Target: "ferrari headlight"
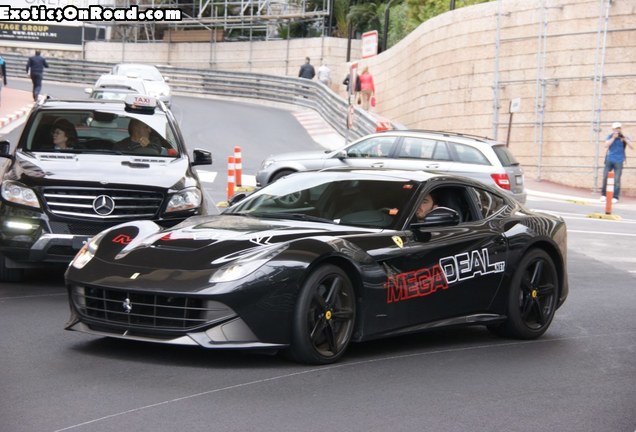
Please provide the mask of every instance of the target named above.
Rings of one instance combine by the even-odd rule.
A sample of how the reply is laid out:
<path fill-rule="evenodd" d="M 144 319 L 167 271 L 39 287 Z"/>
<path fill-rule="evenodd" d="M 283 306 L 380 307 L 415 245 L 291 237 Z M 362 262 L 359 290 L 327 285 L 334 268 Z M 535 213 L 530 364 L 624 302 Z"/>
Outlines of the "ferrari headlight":
<path fill-rule="evenodd" d="M 84 268 L 92 259 L 94 257 L 102 238 L 104 237 L 104 233 L 100 233 L 89 240 L 78 252 L 74 258 L 70 265 L 75 268 L 80 269 Z"/>
<path fill-rule="evenodd" d="M 2 185 L 1 192 L 3 199 L 10 202 L 31 207 L 40 208 L 40 204 L 34 191 L 31 189 L 15 181 L 5 181 Z"/>
<path fill-rule="evenodd" d="M 230 259 L 234 260 L 221 267 L 210 277 L 209 281 L 213 283 L 234 281 L 242 278 L 254 272 L 274 257 L 279 254 L 287 248 L 287 244 L 283 243 L 270 246 L 261 246 L 249 251 L 242 251 L 229 257 L 225 257 L 212 263 L 224 262 Z"/>
<path fill-rule="evenodd" d="M 166 209 L 166 213 L 190 210 L 191 209 L 200 207 L 202 200 L 202 196 L 201 191 L 197 188 L 189 188 L 174 194 L 170 199 Z"/>

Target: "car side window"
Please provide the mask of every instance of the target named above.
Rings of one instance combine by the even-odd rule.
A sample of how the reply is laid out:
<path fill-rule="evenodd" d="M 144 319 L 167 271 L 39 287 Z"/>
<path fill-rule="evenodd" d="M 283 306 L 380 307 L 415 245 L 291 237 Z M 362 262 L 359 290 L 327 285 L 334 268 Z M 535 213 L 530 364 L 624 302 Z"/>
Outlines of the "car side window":
<path fill-rule="evenodd" d="M 472 188 L 472 193 L 475 198 L 482 215 L 484 219 L 489 218 L 500 211 L 506 204 L 504 199 L 485 190 L 477 188 Z"/>
<path fill-rule="evenodd" d="M 450 208 L 456 211 L 460 218 L 460 223 L 472 222 L 479 219 L 474 216 L 473 209 L 474 207 L 468 194 L 467 188 L 463 186 L 444 186 L 435 189 L 429 193 L 433 196 L 434 205 L 438 207 L 445 207 Z"/>
<path fill-rule="evenodd" d="M 395 137 L 384 136 L 380 137 L 373 137 L 358 143 L 354 144 L 347 148 L 347 156 L 353 158 L 371 158 L 386 157 L 390 154 L 395 141 Z"/>
<path fill-rule="evenodd" d="M 458 162 L 481 165 L 490 165 L 490 163 L 486 157 L 480 151 L 473 147 L 466 145 L 457 143 L 453 143 L 454 148 L 458 158 Z"/>
<path fill-rule="evenodd" d="M 404 138 L 398 156 L 400 158 L 410 158 L 430 160 L 449 160 L 451 159 L 445 142 L 429 139 L 425 139 L 410 137 Z"/>

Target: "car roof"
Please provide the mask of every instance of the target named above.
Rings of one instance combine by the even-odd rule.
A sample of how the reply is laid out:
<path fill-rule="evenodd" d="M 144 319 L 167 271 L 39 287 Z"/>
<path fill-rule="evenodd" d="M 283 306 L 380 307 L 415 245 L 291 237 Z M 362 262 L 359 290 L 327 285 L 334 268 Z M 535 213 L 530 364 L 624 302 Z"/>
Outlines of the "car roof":
<path fill-rule="evenodd" d="M 105 109 L 114 112 L 126 112 L 125 100 L 105 99 L 57 99 L 47 98 L 37 103 L 34 108 L 38 110 L 53 110 L 57 109 L 64 110 L 70 110 Z M 155 114 L 161 113 L 165 114 L 163 107 L 159 100 L 157 100 L 157 105 L 155 109 Z"/>
<path fill-rule="evenodd" d="M 483 143 L 491 146 L 496 145 L 502 145 L 502 144 L 490 138 L 481 136 L 456 132 L 433 130 L 411 129 L 401 129 L 397 130 L 392 130 L 377 132 L 377 135 L 412 136 L 432 138 L 438 138 L 443 137 L 446 139 L 453 139 L 453 141 L 465 143 Z"/>
<path fill-rule="evenodd" d="M 448 178 L 450 177 L 470 181 L 472 184 L 472 180 L 467 178 L 420 170 L 405 170 L 381 168 L 365 168 L 343 167 L 336 167 L 332 168 L 328 168 L 315 171 L 304 171 L 293 174 L 296 175 L 323 175 L 336 174 L 349 177 L 370 178 L 397 180 L 424 182 L 434 178 Z"/>
<path fill-rule="evenodd" d="M 120 75 L 105 74 L 105 75 L 100 76 L 95 84 L 95 89 L 100 88 L 121 88 L 122 86 L 139 91 L 145 91 L 145 87 L 144 82 L 141 78 L 137 78 Z"/>

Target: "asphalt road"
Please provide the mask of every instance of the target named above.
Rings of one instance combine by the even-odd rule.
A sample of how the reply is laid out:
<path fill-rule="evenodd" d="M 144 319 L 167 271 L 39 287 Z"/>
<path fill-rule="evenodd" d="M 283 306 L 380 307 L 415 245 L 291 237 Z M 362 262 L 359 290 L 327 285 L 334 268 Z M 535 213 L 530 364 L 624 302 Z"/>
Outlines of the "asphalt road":
<path fill-rule="evenodd" d="M 558 312 L 548 332 L 536 342 L 499 339 L 482 328 L 460 328 L 352 345 L 343 360 L 335 365 L 316 367 L 297 365 L 277 356 L 237 352 L 222 352 L 111 340 L 62 330 L 69 314 L 62 273 L 35 272 L 25 284 L 0 284 L 0 432 L 66 431 L 328 431 L 521 431 L 631 432 L 636 430 L 636 210 L 626 209 L 620 222 L 585 218 L 590 209 L 573 203 L 531 198 L 527 206 L 563 214 L 568 224 L 570 297 Z M 265 155 L 282 150 L 317 147 L 288 112 L 248 104 L 176 97 L 174 105 L 190 147 L 203 147 L 218 153 L 243 145 L 247 172 L 254 170 Z M 208 185 L 212 195 L 224 194 L 218 177 Z"/>

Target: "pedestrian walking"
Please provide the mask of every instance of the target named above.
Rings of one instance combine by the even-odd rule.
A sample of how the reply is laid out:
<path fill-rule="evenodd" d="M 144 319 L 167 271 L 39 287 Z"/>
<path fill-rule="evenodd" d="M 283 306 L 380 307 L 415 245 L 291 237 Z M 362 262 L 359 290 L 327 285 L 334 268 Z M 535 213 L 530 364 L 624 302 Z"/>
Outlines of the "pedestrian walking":
<path fill-rule="evenodd" d="M 614 188 L 612 202 L 615 203 L 619 201 L 620 193 L 620 183 L 623 166 L 626 160 L 626 146 L 633 150 L 631 139 L 622 133 L 622 125 L 619 121 L 612 124 L 612 133 L 609 134 L 604 144 L 607 150 L 605 160 L 602 188 L 600 200 L 606 202 L 607 184 L 608 175 L 610 171 L 614 171 Z"/>
<path fill-rule="evenodd" d="M 364 110 L 368 110 L 370 105 L 371 98 L 375 96 L 375 90 L 373 77 L 369 71 L 367 66 L 365 66 L 362 73 L 359 77 L 360 81 L 360 90 L 362 106 Z"/>
<path fill-rule="evenodd" d="M 1 55 L 0 57 L 0 105 L 1 103 L 1 99 L 2 87 L 7 85 L 6 68 L 6 63 L 3 57 Z"/>
<path fill-rule="evenodd" d="M 318 69 L 318 74 L 317 72 L 318 80 L 326 86 L 330 86 L 331 82 L 330 74 L 330 70 L 326 63 L 324 61 Z"/>
<path fill-rule="evenodd" d="M 33 100 L 37 101 L 41 90 L 44 72 L 44 68 L 48 68 L 49 66 L 45 58 L 41 56 L 41 50 L 36 50 L 34 56 L 29 57 L 26 67 L 27 75 L 31 78 L 33 85 Z"/>
<path fill-rule="evenodd" d="M 354 100 L 359 99 L 360 85 L 360 79 L 358 74 L 356 72 L 355 77 L 355 85 L 352 91 L 350 88 L 350 74 L 347 74 L 342 83 L 342 84 L 346 86 L 346 90 L 347 94 L 353 95 L 354 99 Z M 358 105 L 361 101 L 358 100 Z"/>
<path fill-rule="evenodd" d="M 298 77 L 312 80 L 316 74 L 313 65 L 311 65 L 309 57 L 306 57 L 305 62 L 300 68 L 299 72 Z"/>

